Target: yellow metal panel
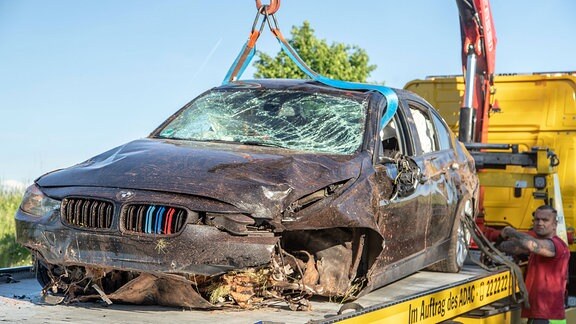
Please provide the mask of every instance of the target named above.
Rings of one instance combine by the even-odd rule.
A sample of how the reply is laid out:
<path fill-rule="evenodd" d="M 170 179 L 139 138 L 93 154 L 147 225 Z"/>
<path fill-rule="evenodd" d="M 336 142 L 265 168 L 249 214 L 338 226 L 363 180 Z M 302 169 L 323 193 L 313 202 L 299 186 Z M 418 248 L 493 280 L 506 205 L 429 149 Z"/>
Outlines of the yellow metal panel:
<path fill-rule="evenodd" d="M 570 307 L 565 310 L 566 314 L 566 323 L 576 323 L 576 307 Z"/>
<path fill-rule="evenodd" d="M 483 172 L 479 173 L 479 178 L 482 185 L 491 187 L 526 188 L 534 188 L 534 175 L 530 174 L 508 172 L 500 171 L 495 172 Z"/>
<path fill-rule="evenodd" d="M 372 310 L 360 315 L 340 321 L 339 323 L 399 323 L 416 324 L 436 323 L 456 317 L 470 311 L 507 297 L 513 294 L 514 288 L 510 271 L 495 274 L 463 284 L 431 293 L 376 310 Z"/>
<path fill-rule="evenodd" d="M 551 148 L 559 156 L 560 164 L 557 169 L 559 177 L 566 223 L 569 231 L 576 227 L 576 152 L 576 73 L 556 73 L 554 74 L 535 74 L 496 76 L 495 81 L 496 92 L 495 97 L 501 109 L 501 113 L 492 113 L 489 120 L 488 143 L 519 144 L 520 151 L 526 151 L 535 146 Z M 491 225 L 509 225 L 526 230 L 531 227 L 531 212 L 543 202 L 532 197 L 533 189 L 522 190 L 522 197 L 514 197 L 514 188 L 486 187 L 484 205 L 486 213 L 486 224 Z M 425 80 L 415 80 L 408 83 L 405 88 L 419 94 L 436 107 L 453 130 L 458 131 L 458 115 L 464 86 L 462 77 L 432 77 Z M 536 171 L 519 168 L 508 168 L 507 172 L 532 174 Z M 570 249 L 576 252 L 576 245 L 572 244 Z"/>
<path fill-rule="evenodd" d="M 522 323 L 521 316 L 521 311 L 520 307 L 506 312 L 501 313 L 487 316 L 483 317 L 470 317 L 465 315 L 452 320 L 456 323 L 467 324 L 515 324 Z"/>

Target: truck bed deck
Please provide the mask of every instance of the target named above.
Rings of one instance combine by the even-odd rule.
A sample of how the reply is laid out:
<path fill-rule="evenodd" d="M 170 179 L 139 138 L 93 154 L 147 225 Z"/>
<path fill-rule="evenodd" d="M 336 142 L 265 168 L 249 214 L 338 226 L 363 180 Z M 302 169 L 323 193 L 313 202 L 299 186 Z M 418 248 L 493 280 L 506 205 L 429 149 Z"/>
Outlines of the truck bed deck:
<path fill-rule="evenodd" d="M 113 304 L 108 306 L 104 303 L 78 303 L 67 305 L 53 305 L 41 295 L 41 288 L 31 273 L 5 273 L 0 279 L 0 322 L 26 322 L 59 323 L 63 322 L 90 323 L 100 320 L 127 323 L 147 323 L 192 321 L 198 323 L 304 323 L 312 322 L 325 323 L 343 322 L 366 323 L 383 320 L 396 323 L 434 323 L 452 318 L 514 294 L 510 271 L 488 272 L 476 266 L 466 266 L 460 273 L 454 274 L 422 271 L 363 296 L 353 302 L 353 310 L 338 314 L 343 305 L 323 299 L 313 299 L 311 311 L 291 311 L 284 304 L 256 310 L 227 309 L 208 311 L 186 310 L 157 306 L 127 305 Z"/>

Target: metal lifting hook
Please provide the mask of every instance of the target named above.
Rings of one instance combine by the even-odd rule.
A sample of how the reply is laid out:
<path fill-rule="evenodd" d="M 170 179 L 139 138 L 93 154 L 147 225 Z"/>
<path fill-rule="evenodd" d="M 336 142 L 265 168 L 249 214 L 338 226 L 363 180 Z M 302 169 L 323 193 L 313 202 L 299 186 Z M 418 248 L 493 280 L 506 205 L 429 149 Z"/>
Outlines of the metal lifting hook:
<path fill-rule="evenodd" d="M 264 10 L 266 14 L 271 15 L 272 15 L 277 12 L 280 6 L 280 0 L 270 0 L 270 3 L 267 5 L 262 5 L 262 1 L 260 0 L 256 0 L 256 5 L 258 12 L 263 13 Z"/>
<path fill-rule="evenodd" d="M 237 80 L 242 74 L 256 52 L 255 47 L 258 39 L 263 30 L 265 24 L 267 23 L 271 30 L 278 39 L 284 39 L 280 32 L 274 14 L 279 8 L 280 4 L 280 0 L 270 0 L 269 5 L 262 5 L 261 0 L 256 0 L 257 11 L 249 38 L 238 56 L 228 71 L 223 82 L 225 84 Z M 273 22 L 269 21 L 272 16 Z M 260 26 L 258 29 L 258 24 L 260 21 Z"/>

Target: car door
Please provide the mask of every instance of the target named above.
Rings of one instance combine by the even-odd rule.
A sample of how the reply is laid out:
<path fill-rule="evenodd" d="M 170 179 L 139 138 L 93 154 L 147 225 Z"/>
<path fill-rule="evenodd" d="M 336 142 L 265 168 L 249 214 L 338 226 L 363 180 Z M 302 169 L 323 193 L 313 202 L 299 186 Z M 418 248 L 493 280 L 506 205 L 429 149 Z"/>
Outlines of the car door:
<path fill-rule="evenodd" d="M 457 194 L 452 173 L 453 169 L 458 167 L 452 147 L 452 142 L 446 126 L 437 115 L 431 106 L 422 100 L 410 99 L 407 100 L 409 108 L 414 120 L 414 124 L 417 130 L 422 152 L 418 164 L 422 167 L 423 179 L 429 192 L 429 206 L 430 216 L 426 238 L 426 246 L 431 246 L 449 238 L 454 220 L 454 213 L 457 202 Z"/>
<path fill-rule="evenodd" d="M 377 223 L 384 238 L 383 254 L 385 262 L 390 264 L 414 255 L 425 250 L 426 238 L 426 228 L 429 224 L 428 195 L 426 188 L 421 186 L 419 182 L 419 168 L 412 158 L 418 147 L 411 130 L 409 112 L 401 100 L 396 115 L 388 124 L 379 126 L 377 145 L 374 151 L 378 157 L 375 162 L 375 170 L 380 181 L 380 197 Z M 392 181 L 397 181 L 396 187 L 385 186 Z"/>

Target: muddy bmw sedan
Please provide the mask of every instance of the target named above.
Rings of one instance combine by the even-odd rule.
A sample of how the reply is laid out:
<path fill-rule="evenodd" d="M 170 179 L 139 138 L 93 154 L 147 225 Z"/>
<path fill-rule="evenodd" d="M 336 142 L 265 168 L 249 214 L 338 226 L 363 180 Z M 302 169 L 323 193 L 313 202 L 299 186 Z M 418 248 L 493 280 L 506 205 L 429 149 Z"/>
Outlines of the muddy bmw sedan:
<path fill-rule="evenodd" d="M 403 90 L 394 90 L 400 100 L 392 118 L 382 118 L 389 107 L 385 96 L 375 91 L 340 90 L 306 80 L 257 80 L 237 82 L 211 89 L 190 102 L 149 135 L 103 153 L 77 165 L 42 175 L 28 188 L 16 216 L 17 240 L 34 253 L 37 277 L 47 294 L 61 294 L 64 302 L 95 300 L 201 308 L 213 308 L 230 305 L 247 309 L 284 301 L 293 309 L 307 309 L 307 298 L 316 295 L 343 300 L 352 299 L 424 268 L 457 273 L 466 258 L 469 236 L 461 219 L 475 217 L 478 189 L 473 160 L 462 144 L 458 142 L 434 109 L 421 98 Z"/>

